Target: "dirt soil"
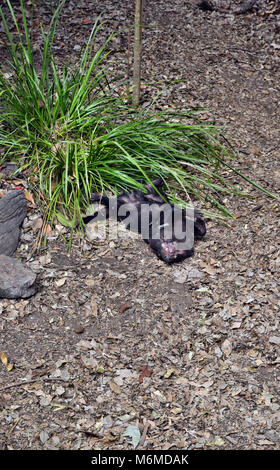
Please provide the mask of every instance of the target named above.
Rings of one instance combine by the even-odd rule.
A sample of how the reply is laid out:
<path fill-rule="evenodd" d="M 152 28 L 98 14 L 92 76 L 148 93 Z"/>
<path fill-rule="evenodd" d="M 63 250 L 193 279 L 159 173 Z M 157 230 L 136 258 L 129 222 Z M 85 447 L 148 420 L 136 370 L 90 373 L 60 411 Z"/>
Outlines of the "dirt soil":
<path fill-rule="evenodd" d="M 280 255 L 279 232 L 280 203 L 241 182 L 239 183 L 253 198 L 228 198 L 228 206 L 237 217 L 226 226 L 211 221 L 207 223 L 207 237 L 195 245 L 195 256 L 177 265 L 169 266 L 158 260 L 140 239 L 110 240 L 92 245 L 80 234 L 75 235 L 72 251 L 68 253 L 64 241 L 52 230 L 46 248 L 32 256 L 32 246 L 37 236 L 41 216 L 37 202 L 33 202 L 30 188 L 26 188 L 29 195 L 28 214 L 16 256 L 26 262 L 38 275 L 38 294 L 27 300 L 0 300 L 0 393 L 0 449 L 280 449 L 279 365 Z M 280 182 L 279 156 L 280 22 L 279 1 L 264 1 L 249 13 L 237 15 L 235 11 L 241 2 L 216 1 L 217 11 L 204 12 L 193 7 L 194 2 L 149 0 L 144 8 L 143 83 L 161 82 L 161 103 L 167 106 L 201 106 L 207 108 L 218 124 L 224 125 L 241 157 L 235 166 L 271 191 L 279 194 Z M 98 0 L 79 0 L 66 2 L 57 30 L 55 52 L 60 60 L 77 57 L 101 8 Z M 110 28 L 120 29 L 133 23 L 133 2 L 126 0 L 104 1 L 103 17 L 112 21 L 101 34 L 106 35 Z M 34 41 L 40 42 L 39 22 L 48 27 L 54 2 L 40 2 L 30 8 L 29 17 L 34 29 Z M 122 32 L 115 41 L 111 67 L 121 71 L 127 69 L 127 32 Z M 27 182 L 6 177 L 0 181 L 2 191 Z M 143 101 L 148 103 L 155 89 L 143 86 Z M 1 57 L 6 54 L 1 41 Z"/>

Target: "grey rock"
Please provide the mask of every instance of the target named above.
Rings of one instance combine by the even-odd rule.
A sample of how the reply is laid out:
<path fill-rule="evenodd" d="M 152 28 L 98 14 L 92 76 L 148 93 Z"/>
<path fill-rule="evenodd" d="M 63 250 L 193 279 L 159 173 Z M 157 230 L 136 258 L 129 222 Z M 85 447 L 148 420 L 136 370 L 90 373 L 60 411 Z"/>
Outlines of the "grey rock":
<path fill-rule="evenodd" d="M 23 263 L 16 259 L 4 255 L 0 255 L 0 298 L 14 299 L 15 298 L 27 298 L 35 294 L 37 290 L 35 280 L 36 282 L 36 275 L 27 267 Z"/>
<path fill-rule="evenodd" d="M 9 192 L 3 197 L 0 200 L 0 255 L 3 254 L 9 256 L 13 254 L 17 248 L 20 232 L 20 228 L 26 215 L 26 207 L 27 203 L 23 190 L 14 190 Z"/>

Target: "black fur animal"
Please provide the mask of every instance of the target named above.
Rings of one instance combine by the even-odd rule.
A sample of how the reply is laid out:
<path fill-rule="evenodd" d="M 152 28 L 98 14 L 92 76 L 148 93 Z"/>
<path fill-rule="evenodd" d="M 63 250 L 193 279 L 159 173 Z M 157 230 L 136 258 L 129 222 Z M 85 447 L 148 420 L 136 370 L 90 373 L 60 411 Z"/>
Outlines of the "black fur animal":
<path fill-rule="evenodd" d="M 214 7 L 211 1 L 206 0 L 202 0 L 198 2 L 198 8 L 202 10 L 203 11 L 214 11 Z"/>
<path fill-rule="evenodd" d="M 144 241 L 149 244 L 151 249 L 159 258 L 168 263 L 178 262 L 193 255 L 194 251 L 193 247 L 195 239 L 200 239 L 206 234 L 206 228 L 205 223 L 200 212 L 196 210 L 192 211 L 184 210 L 175 205 L 170 203 L 167 196 L 162 190 L 163 180 L 157 178 L 153 183 L 146 186 L 146 193 L 137 190 L 130 192 L 124 193 L 115 198 L 110 198 L 96 194 L 92 194 L 91 201 L 100 203 L 106 207 L 106 218 L 112 215 L 112 206 L 114 209 L 114 218 L 119 221 L 123 221 L 127 228 L 141 233 Z M 97 218 L 98 212 L 93 215 L 85 217 L 83 220 L 85 224 Z M 127 213 L 133 213 L 137 216 L 131 219 L 127 217 Z M 146 231 L 143 232 L 142 222 L 146 222 Z"/>

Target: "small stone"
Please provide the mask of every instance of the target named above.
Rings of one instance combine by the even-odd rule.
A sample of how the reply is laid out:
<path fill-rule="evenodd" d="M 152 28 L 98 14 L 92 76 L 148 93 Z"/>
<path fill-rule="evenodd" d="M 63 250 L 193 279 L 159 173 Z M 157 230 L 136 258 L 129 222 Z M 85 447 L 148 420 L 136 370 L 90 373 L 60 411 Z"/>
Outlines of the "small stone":
<path fill-rule="evenodd" d="M 27 298 L 35 294 L 37 289 L 35 283 L 36 279 L 36 275 L 27 267 L 23 263 L 18 260 L 4 255 L 0 255 L 0 298 L 14 299 L 15 298 Z"/>

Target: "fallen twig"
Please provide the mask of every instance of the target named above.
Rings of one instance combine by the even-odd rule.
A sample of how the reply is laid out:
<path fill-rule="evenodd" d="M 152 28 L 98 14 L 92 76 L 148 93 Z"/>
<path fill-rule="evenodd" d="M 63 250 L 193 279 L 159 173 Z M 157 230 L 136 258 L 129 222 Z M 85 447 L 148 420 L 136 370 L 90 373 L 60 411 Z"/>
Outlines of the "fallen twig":
<path fill-rule="evenodd" d="M 28 384 L 36 382 L 39 380 L 47 381 L 51 381 L 58 380 L 65 381 L 64 379 L 57 377 L 46 377 L 38 376 L 37 378 L 31 379 L 29 380 L 16 382 L 12 384 L 10 384 L 0 388 L 0 392 L 15 387 L 19 387 Z"/>

